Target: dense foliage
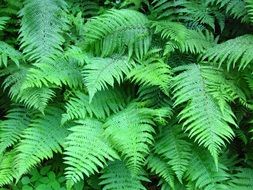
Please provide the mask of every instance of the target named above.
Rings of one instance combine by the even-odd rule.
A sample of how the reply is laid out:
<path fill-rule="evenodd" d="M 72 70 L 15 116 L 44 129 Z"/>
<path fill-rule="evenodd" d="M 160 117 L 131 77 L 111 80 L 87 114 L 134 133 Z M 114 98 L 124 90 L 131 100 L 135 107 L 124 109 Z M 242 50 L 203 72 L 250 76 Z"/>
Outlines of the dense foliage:
<path fill-rule="evenodd" d="M 253 0 L 106 0 L 0 0 L 0 129 L 0 189 L 47 190 L 85 189 L 110 190 L 143 190 L 148 189 L 177 190 L 253 190 L 253 130 L 252 126 L 253 96 Z"/>

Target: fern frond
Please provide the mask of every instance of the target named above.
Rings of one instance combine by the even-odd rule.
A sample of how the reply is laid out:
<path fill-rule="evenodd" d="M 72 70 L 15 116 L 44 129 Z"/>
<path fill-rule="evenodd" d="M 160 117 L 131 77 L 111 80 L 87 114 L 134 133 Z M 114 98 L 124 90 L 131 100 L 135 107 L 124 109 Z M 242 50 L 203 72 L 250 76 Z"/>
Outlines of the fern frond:
<path fill-rule="evenodd" d="M 234 190 L 248 190 L 252 189 L 253 185 L 253 172 L 252 168 L 240 168 L 236 173 L 232 175 L 232 179 L 228 182 L 228 185 L 229 189 Z"/>
<path fill-rule="evenodd" d="M 155 16 L 155 17 L 159 19 L 163 19 L 168 18 L 165 20 L 176 20 L 180 19 L 180 16 L 178 14 L 183 7 L 187 2 L 186 0 L 176 0 L 172 1 L 160 0 L 153 0 L 152 2 L 153 8 L 153 12 L 152 12 Z"/>
<path fill-rule="evenodd" d="M 172 77 L 172 73 L 170 67 L 161 60 L 157 59 L 158 60 L 152 60 L 154 61 L 153 63 L 138 65 L 133 69 L 132 69 L 128 75 L 128 78 L 132 78 L 132 81 L 139 83 L 145 86 L 157 86 L 161 88 L 164 92 L 167 92 L 169 88 L 169 85 L 171 81 Z"/>
<path fill-rule="evenodd" d="M 215 5 L 219 6 L 219 9 L 223 9 L 224 8 L 226 13 L 236 19 L 240 19 L 244 22 L 246 22 L 248 20 L 247 15 L 247 13 L 245 1 L 241 0 L 207 0 L 206 3 L 208 5 Z"/>
<path fill-rule="evenodd" d="M 208 153 L 207 151 L 198 148 L 194 148 L 192 151 L 192 158 L 187 171 L 188 178 L 193 182 L 194 182 L 196 187 L 200 189 L 207 190 L 228 190 L 227 186 L 225 184 L 226 182 L 229 178 L 228 170 L 229 169 L 224 166 L 220 162 L 218 166 L 218 170 L 217 170 L 215 165 Z"/>
<path fill-rule="evenodd" d="M 59 58 L 55 60 L 48 60 L 48 61 L 44 63 L 40 62 L 41 63 L 35 63 L 33 68 L 28 69 L 27 73 L 26 78 L 22 86 L 22 89 L 37 87 L 40 88 L 44 86 L 49 87 L 53 85 L 60 86 L 66 85 L 72 88 L 73 88 L 77 89 L 79 86 L 80 90 L 83 86 L 81 71 L 81 69 L 78 65 L 77 62 Z"/>
<path fill-rule="evenodd" d="M 12 99 L 17 102 L 21 102 L 25 104 L 28 108 L 34 108 L 42 112 L 43 112 L 49 101 L 55 95 L 54 91 L 47 87 L 38 88 L 36 87 L 29 88 L 22 90 L 22 86 L 26 80 L 26 77 L 28 68 L 25 66 L 21 66 L 17 69 L 14 69 L 11 74 L 11 75 L 7 76 L 3 83 L 5 89 L 9 89 L 9 94 L 11 98 Z"/>
<path fill-rule="evenodd" d="M 36 114 L 32 120 L 28 128 L 23 131 L 22 139 L 20 141 L 16 149 L 17 154 L 15 157 L 15 166 L 17 173 L 17 178 L 21 177 L 25 173 L 30 169 L 35 166 L 43 160 L 48 159 L 53 157 L 53 153 L 58 153 L 58 152 L 62 153 L 62 147 L 64 140 L 67 135 L 67 129 L 61 126 L 61 116 L 62 110 L 58 108 L 54 107 L 48 107 L 45 112 L 45 115 L 41 114 Z"/>
<path fill-rule="evenodd" d="M 105 134 L 111 141 L 115 148 L 117 150 L 121 153 L 127 161 L 127 164 L 130 170 L 131 171 L 136 174 L 140 171 L 143 165 L 145 160 L 145 156 L 149 153 L 149 145 L 153 143 L 152 133 L 154 133 L 154 129 L 151 126 L 153 122 L 152 119 L 153 115 L 149 109 L 145 108 L 139 108 L 135 103 L 131 104 L 125 109 L 113 115 L 108 118 L 104 125 L 105 130 Z"/>
<path fill-rule="evenodd" d="M 190 144 L 186 141 L 186 136 L 182 131 L 181 127 L 178 125 L 174 125 L 176 126 L 168 126 L 166 130 L 162 131 L 161 135 L 159 136 L 157 141 L 155 144 L 154 151 L 158 154 L 165 158 L 166 158 L 168 166 L 166 167 L 170 166 L 175 173 L 179 181 L 182 183 L 182 179 L 184 174 L 186 171 L 189 164 L 189 162 L 191 158 L 191 148 Z"/>
<path fill-rule="evenodd" d="M 85 45 L 87 49 L 94 49 L 96 53 L 97 51 L 101 52 L 102 57 L 108 56 L 114 53 L 120 53 L 124 51 L 126 46 L 128 47 L 128 51 L 131 56 L 133 52 L 137 57 L 142 57 L 144 53 L 146 53 L 150 45 L 150 36 L 149 31 L 147 26 L 148 20 L 145 15 L 133 10 L 122 9 L 120 10 L 109 10 L 104 14 L 93 18 L 84 25 L 85 29 L 84 35 L 85 41 Z"/>
<path fill-rule="evenodd" d="M 13 48 L 13 47 L 6 43 L 2 41 L 0 41 L 0 67 L 4 66 L 7 67 L 7 65 L 10 59 L 12 61 L 17 65 L 19 65 L 19 61 L 22 57 L 21 53 Z"/>
<path fill-rule="evenodd" d="M 173 22 L 165 20 L 161 20 L 163 21 L 154 21 L 150 23 L 152 23 L 151 27 L 154 28 L 154 32 L 156 33 L 160 33 L 161 37 L 164 39 L 170 39 L 178 43 L 182 43 L 185 39 L 186 34 L 187 30 L 187 28 L 182 24 L 178 22 Z"/>
<path fill-rule="evenodd" d="M 77 121 L 74 127 L 70 128 L 71 133 L 69 135 L 66 139 L 65 148 L 65 156 L 64 158 L 65 162 L 68 166 L 66 169 L 66 175 L 67 179 L 71 180 L 76 183 L 78 181 L 84 178 L 83 173 L 88 176 L 89 176 L 95 172 L 98 172 L 98 167 L 103 168 L 107 164 L 107 160 L 113 160 L 119 158 L 117 154 L 111 147 L 111 146 L 103 136 L 104 131 L 102 127 L 102 123 L 94 119 L 86 118 L 85 120 L 81 120 Z"/>
<path fill-rule="evenodd" d="M 240 70 L 241 69 L 245 69 L 253 60 L 252 47 L 253 49 L 253 35 L 248 34 L 228 40 L 211 48 L 207 49 L 207 50 L 203 55 L 203 60 L 206 59 L 211 62 L 218 63 L 219 67 L 224 64 L 226 64 L 227 69 L 236 68 Z"/>
<path fill-rule="evenodd" d="M 200 66 L 193 64 L 182 66 L 177 69 L 183 71 L 174 78 L 175 81 L 174 90 L 175 106 L 179 105 L 183 103 L 188 103 L 184 108 L 179 114 L 181 120 L 184 120 L 183 124 L 185 131 L 189 131 L 189 137 L 194 137 L 197 142 L 205 147 L 207 147 L 213 157 L 216 165 L 218 161 L 218 154 L 222 146 L 224 146 L 226 141 L 232 140 L 234 133 L 229 124 L 233 124 L 236 125 L 234 120 L 234 116 L 229 105 L 224 102 L 224 108 L 221 109 L 214 99 L 209 91 L 208 86 L 208 82 L 216 79 L 216 72 L 210 73 L 209 70 L 213 70 L 211 66 Z M 206 67 L 209 68 L 205 70 Z"/>
<path fill-rule="evenodd" d="M 121 93 L 120 89 L 113 89 L 109 88 L 109 89 L 101 91 L 95 94 L 95 95 L 91 102 L 89 102 L 89 96 L 86 94 L 82 92 L 78 91 L 74 92 L 66 104 L 66 112 L 67 113 L 63 114 L 62 121 L 62 123 L 64 123 L 71 120 L 78 119 L 84 119 L 88 117 L 95 117 L 99 119 L 104 119 L 112 113 L 115 113 L 119 111 L 125 107 L 127 97 L 122 93 Z"/>
<path fill-rule="evenodd" d="M 0 31 L 3 30 L 6 24 L 10 18 L 11 17 L 0 17 Z"/>
<path fill-rule="evenodd" d="M 151 170 L 151 172 L 153 172 L 160 177 L 169 184 L 172 189 L 174 189 L 174 175 L 173 171 L 168 164 L 166 160 L 162 159 L 158 156 L 150 154 L 147 159 L 147 168 Z"/>
<path fill-rule="evenodd" d="M 15 175 L 13 164 L 14 160 L 15 153 L 12 151 L 4 154 L 0 154 L 0 187 L 1 187 L 8 184 L 12 182 Z"/>
<path fill-rule="evenodd" d="M 19 16 L 22 17 L 21 23 L 20 34 L 19 38 L 21 38 L 21 48 L 23 49 L 23 53 L 30 59 L 28 60 L 34 60 L 39 61 L 46 60 L 60 53 L 62 50 L 61 46 L 64 40 L 61 35 L 62 29 L 64 22 L 63 20 L 59 21 L 60 17 L 59 18 L 60 11 L 66 8 L 66 3 L 62 0 L 25 0 L 23 9 L 20 12 Z"/>
<path fill-rule="evenodd" d="M 105 190 L 146 190 L 146 189 L 141 182 L 142 181 L 149 181 L 147 178 L 142 175 L 133 175 L 125 165 L 122 161 L 113 161 L 115 162 L 111 162 L 103 171 L 103 175 L 99 178 L 102 180 L 99 184 L 103 186 L 102 189 Z"/>
<path fill-rule="evenodd" d="M 119 85 L 123 80 L 125 75 L 127 75 L 134 64 L 134 62 L 130 60 L 126 57 L 119 56 L 115 56 L 115 57 L 108 58 L 104 58 L 96 57 L 90 59 L 89 62 L 84 68 L 82 72 L 83 78 L 84 78 L 84 82 L 88 89 L 90 97 L 90 101 L 91 101 L 96 92 L 99 91 L 106 89 L 109 86 L 114 86 L 116 81 Z"/>
<path fill-rule="evenodd" d="M 253 1 L 251 0 L 245 0 L 247 10 L 249 17 L 250 22 L 253 23 Z"/>
<path fill-rule="evenodd" d="M 0 124 L 0 154 L 1 154 L 9 147 L 16 143 L 20 139 L 23 132 L 28 126 L 30 122 L 30 118 L 31 116 L 28 110 L 21 106 L 15 106 L 14 108 L 10 109 L 5 117 L 6 119 L 1 121 Z"/>

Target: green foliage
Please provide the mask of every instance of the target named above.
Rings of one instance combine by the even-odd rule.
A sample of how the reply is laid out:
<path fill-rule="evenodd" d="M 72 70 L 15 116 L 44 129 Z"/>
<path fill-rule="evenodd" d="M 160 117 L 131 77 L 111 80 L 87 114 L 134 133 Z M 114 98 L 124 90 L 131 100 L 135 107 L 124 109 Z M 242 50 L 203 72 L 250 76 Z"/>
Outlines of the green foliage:
<path fill-rule="evenodd" d="M 143 190 L 147 189 L 176 190 L 252 190 L 253 144 L 252 132 L 253 88 L 253 36 L 253 0 L 108 0 L 104 1 L 62 0 L 0 0 L 0 91 L 0 190 L 27 190 Z"/>
<path fill-rule="evenodd" d="M 100 177 L 102 180 L 100 184 L 101 185 L 103 185 L 103 190 L 126 190 L 124 189 L 133 190 L 145 190 L 145 188 L 142 184 L 141 181 L 147 181 L 147 177 L 146 179 L 143 175 L 132 175 L 130 171 L 126 168 L 123 162 L 119 161 L 115 161 L 115 162 L 109 164 L 108 167 L 105 168 L 101 177 Z"/>
<path fill-rule="evenodd" d="M 218 154 L 221 148 L 225 143 L 233 138 L 234 134 L 233 130 L 230 128 L 229 124 L 235 124 L 234 115 L 230 107 L 225 102 L 222 108 L 216 102 L 210 91 L 209 87 L 209 83 L 216 79 L 217 79 L 218 72 L 211 72 L 214 68 L 207 66 L 200 66 L 193 64 L 182 66 L 175 69 L 182 72 L 173 79 L 175 80 L 174 87 L 174 92 L 175 102 L 174 107 L 186 102 L 188 103 L 184 108 L 179 114 L 180 120 L 184 120 L 183 125 L 186 132 L 189 132 L 189 136 L 190 138 L 194 137 L 197 142 L 201 145 L 208 148 L 214 158 L 217 165 L 218 159 Z M 220 81 L 216 81 L 218 83 L 213 85 L 220 85 Z"/>
<path fill-rule="evenodd" d="M 70 128 L 71 134 L 66 138 L 65 149 L 65 163 L 69 165 L 66 169 L 66 177 L 74 182 L 76 182 L 83 179 L 83 173 L 88 176 L 91 174 L 94 174 L 94 172 L 99 172 L 97 167 L 104 167 L 108 160 L 114 160 L 115 158 L 119 158 L 116 152 L 112 149 L 110 145 L 104 137 L 103 132 L 102 123 L 97 120 L 88 118 L 84 120 L 77 120 L 74 127 Z"/>

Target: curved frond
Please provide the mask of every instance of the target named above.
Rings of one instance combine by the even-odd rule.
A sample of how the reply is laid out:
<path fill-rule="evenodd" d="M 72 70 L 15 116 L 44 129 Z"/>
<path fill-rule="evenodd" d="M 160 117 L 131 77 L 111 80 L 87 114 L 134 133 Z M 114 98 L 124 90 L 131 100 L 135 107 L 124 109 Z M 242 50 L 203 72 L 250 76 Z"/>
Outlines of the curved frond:
<path fill-rule="evenodd" d="M 252 189 L 253 185 L 253 172 L 252 168 L 240 168 L 236 173 L 232 175 L 232 179 L 228 182 L 228 185 L 229 189 L 234 190 L 248 190 Z"/>
<path fill-rule="evenodd" d="M 21 46 L 25 55 L 29 57 L 30 60 L 35 60 L 39 61 L 48 59 L 58 54 L 62 51 L 61 46 L 64 40 L 61 35 L 62 27 L 64 22 L 63 20 L 59 21 L 60 17 L 59 15 L 61 10 L 66 8 L 66 3 L 62 0 L 25 0 L 23 9 L 20 12 L 20 17 L 22 17 L 20 30 Z"/>
<path fill-rule="evenodd" d="M 157 141 L 155 144 L 154 151 L 158 154 L 165 158 L 166 158 L 167 162 L 168 166 L 175 172 L 178 179 L 182 184 L 182 179 L 184 174 L 186 171 L 189 164 L 189 162 L 191 158 L 191 148 L 190 143 L 187 142 L 185 138 L 186 136 L 182 131 L 181 126 L 177 125 L 173 126 L 168 126 L 167 129 L 162 132 Z"/>
<path fill-rule="evenodd" d="M 127 96 L 126 96 L 118 89 L 113 89 L 109 88 L 109 89 L 101 91 L 95 94 L 95 95 L 91 102 L 89 102 L 89 96 L 86 94 L 82 92 L 78 91 L 74 92 L 66 104 L 66 112 L 67 113 L 63 114 L 62 120 L 62 124 L 70 120 L 79 119 L 84 119 L 88 117 L 95 117 L 99 119 L 104 119 L 112 113 L 115 113 L 119 111 L 125 107 L 126 103 Z"/>
<path fill-rule="evenodd" d="M 84 35 L 85 41 L 85 45 L 88 49 L 92 48 L 96 50 L 100 49 L 102 57 L 107 56 L 124 51 L 126 45 L 128 47 L 128 51 L 130 55 L 133 53 L 138 57 L 142 57 L 144 53 L 148 50 L 150 43 L 150 36 L 149 31 L 147 26 L 148 20 L 145 15 L 139 12 L 132 10 L 122 9 L 120 10 L 110 10 L 103 14 L 99 16 L 93 18 L 85 24 L 85 30 Z"/>
<path fill-rule="evenodd" d="M 234 133 L 229 124 L 233 124 L 236 125 L 234 119 L 234 115 L 230 108 L 228 104 L 224 101 L 224 107 L 220 108 L 211 94 L 208 84 L 210 81 L 215 80 L 218 74 L 217 72 L 208 72 L 214 70 L 210 66 L 200 66 L 193 64 L 178 67 L 177 69 L 183 71 L 175 77 L 174 91 L 175 105 L 176 106 L 183 103 L 186 103 L 183 110 L 179 113 L 180 119 L 184 121 L 183 124 L 185 131 L 189 132 L 189 137 L 194 137 L 197 142 L 201 145 L 208 148 L 217 165 L 218 159 L 218 154 L 222 146 L 224 146 L 226 141 L 232 140 Z M 219 81 L 217 85 L 220 85 Z M 205 70 L 206 67 L 209 68 Z"/>
<path fill-rule="evenodd" d="M 30 88 L 22 89 L 22 86 L 26 80 L 26 77 L 28 68 L 24 66 L 20 66 L 19 68 L 14 70 L 11 74 L 11 75 L 7 76 L 3 83 L 5 89 L 9 89 L 9 94 L 11 98 L 12 99 L 17 102 L 21 102 L 29 108 L 34 108 L 42 112 L 43 112 L 49 101 L 55 95 L 54 91 L 47 87 L 43 87 L 39 88 L 35 87 Z"/>
<path fill-rule="evenodd" d="M 17 65 L 19 65 L 19 61 L 22 57 L 21 53 L 13 48 L 13 47 L 6 43 L 2 41 L 0 41 L 0 67 L 4 66 L 7 67 L 7 65 L 10 59 L 12 61 Z"/>
<path fill-rule="evenodd" d="M 170 167 L 166 160 L 162 159 L 158 156 L 150 154 L 147 159 L 147 166 L 149 170 L 150 168 L 151 172 L 153 172 L 160 177 L 169 184 L 172 189 L 174 189 L 174 175 L 173 171 Z"/>
<path fill-rule="evenodd" d="M 48 107 L 45 112 L 45 115 L 40 114 L 36 114 L 32 120 L 28 128 L 24 130 L 22 137 L 16 149 L 17 153 L 15 157 L 15 166 L 17 173 L 18 178 L 25 173 L 30 169 L 35 166 L 43 160 L 46 159 L 52 158 L 54 153 L 62 152 L 62 147 L 64 140 L 67 135 L 67 129 L 61 126 L 61 116 L 62 110 L 58 108 Z"/>
<path fill-rule="evenodd" d="M 10 183 L 13 181 L 15 174 L 14 168 L 13 165 L 15 153 L 12 151 L 13 152 L 8 152 L 4 154 L 0 154 L 0 187 L 1 187 Z"/>
<path fill-rule="evenodd" d="M 142 185 L 141 181 L 148 181 L 148 179 L 142 175 L 133 175 L 125 165 L 122 161 L 113 161 L 115 162 L 111 162 L 103 171 L 103 175 L 99 178 L 102 180 L 99 184 L 103 186 L 102 189 L 105 190 L 146 190 L 146 188 Z"/>
<path fill-rule="evenodd" d="M 23 132 L 28 126 L 30 122 L 30 118 L 31 116 L 29 111 L 23 107 L 19 107 L 15 106 L 14 108 L 10 109 L 5 117 L 6 117 L 6 119 L 1 121 L 0 124 L 0 154 L 2 153 L 9 147 L 16 143 L 20 139 Z"/>
<path fill-rule="evenodd" d="M 81 71 L 81 69 L 78 65 L 77 62 L 59 58 L 55 60 L 49 60 L 44 63 L 40 62 L 41 63 L 36 63 L 33 68 L 28 69 L 27 73 L 26 78 L 22 86 L 22 89 L 36 87 L 40 88 L 44 86 L 49 87 L 53 85 L 60 86 L 66 85 L 72 88 L 78 88 L 79 86 L 80 90 L 83 86 Z"/>
<path fill-rule="evenodd" d="M 157 86 L 161 88 L 164 92 L 167 92 L 169 88 L 169 85 L 171 81 L 172 77 L 172 73 L 169 65 L 165 64 L 162 59 L 157 58 L 157 60 L 154 56 L 144 61 L 141 64 L 137 65 L 132 69 L 128 75 L 128 78 L 131 78 L 133 82 L 139 83 L 145 86 Z"/>
<path fill-rule="evenodd" d="M 109 86 L 114 86 L 114 85 L 116 81 L 119 85 L 123 80 L 125 75 L 127 75 L 134 64 L 134 62 L 130 60 L 126 57 L 119 56 L 115 56 L 115 57 L 108 58 L 104 58 L 96 57 L 90 59 L 88 64 L 84 67 L 82 74 L 83 74 L 84 82 L 88 89 L 90 97 L 90 101 L 91 101 L 96 92 L 99 91 L 106 89 Z"/>
<path fill-rule="evenodd" d="M 11 17 L 0 17 L 0 31 L 4 29 L 6 24 L 10 18 Z"/>
<path fill-rule="evenodd" d="M 217 169 L 212 159 L 209 155 L 207 151 L 199 149 L 200 148 L 196 148 L 192 150 L 192 158 L 187 171 L 188 178 L 193 182 L 194 182 L 196 187 L 200 189 L 207 190 L 228 190 L 227 186 L 225 184 L 226 182 L 229 178 L 228 170 L 225 166 L 220 163 L 219 162 L 218 169 Z"/>
<path fill-rule="evenodd" d="M 145 156 L 149 153 L 149 145 L 153 143 L 152 133 L 154 133 L 154 129 L 151 126 L 153 122 L 152 119 L 153 115 L 148 108 L 140 108 L 135 104 L 130 104 L 127 108 L 113 115 L 108 118 L 104 125 L 105 131 L 105 135 L 110 139 L 116 150 L 122 153 L 122 154 L 127 161 L 127 164 L 130 170 L 131 171 L 136 174 L 140 171 L 143 165 L 145 160 Z"/>
<path fill-rule="evenodd" d="M 251 0 L 245 0 L 247 10 L 251 23 L 253 23 L 253 1 Z"/>
<path fill-rule="evenodd" d="M 245 69 L 249 64 L 253 62 L 253 55 L 252 51 L 253 47 L 253 35 L 248 34 L 228 40 L 211 48 L 207 49 L 207 50 L 203 55 L 203 60 L 206 59 L 211 62 L 217 63 L 220 66 L 225 64 L 228 70 L 232 68 L 243 69 Z"/>
<path fill-rule="evenodd" d="M 78 181 L 84 178 L 83 173 L 87 176 L 89 176 L 95 172 L 98 172 L 98 168 L 102 168 L 106 165 L 108 160 L 113 160 L 119 158 L 117 154 L 111 147 L 111 146 L 104 137 L 103 134 L 104 131 L 102 127 L 102 123 L 94 119 L 86 118 L 85 120 L 81 120 L 77 121 L 75 126 L 70 129 L 71 133 L 69 135 L 66 139 L 65 148 L 65 155 L 64 159 L 66 164 L 68 165 L 66 169 L 66 177 L 76 183 Z"/>

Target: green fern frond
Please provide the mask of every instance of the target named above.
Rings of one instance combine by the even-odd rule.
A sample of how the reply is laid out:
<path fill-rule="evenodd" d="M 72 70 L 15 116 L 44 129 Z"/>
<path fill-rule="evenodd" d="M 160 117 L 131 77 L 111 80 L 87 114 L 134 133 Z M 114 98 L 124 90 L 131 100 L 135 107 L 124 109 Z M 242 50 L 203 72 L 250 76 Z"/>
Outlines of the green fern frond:
<path fill-rule="evenodd" d="M 228 40 L 211 48 L 207 49 L 207 50 L 203 55 L 203 60 L 206 59 L 211 62 L 218 63 L 219 67 L 224 64 L 226 64 L 227 69 L 236 68 L 240 70 L 241 69 L 245 69 L 253 60 L 252 47 L 253 49 L 253 35 L 248 34 Z"/>
<path fill-rule="evenodd" d="M 234 115 L 229 105 L 224 102 L 224 107 L 221 109 L 212 96 L 209 90 L 208 83 L 216 78 L 215 72 L 210 73 L 209 70 L 213 70 L 213 68 L 209 66 L 200 66 L 193 64 L 178 67 L 178 71 L 183 71 L 175 77 L 174 92 L 175 103 L 174 106 L 177 106 L 184 103 L 188 103 L 184 107 L 184 109 L 179 113 L 180 119 L 184 121 L 183 124 L 185 131 L 189 132 L 189 137 L 194 137 L 197 142 L 205 147 L 207 147 L 213 157 L 217 166 L 218 158 L 218 154 L 222 146 L 224 146 L 226 141 L 232 140 L 234 133 L 229 124 L 233 124 L 236 125 L 234 119 Z"/>
<path fill-rule="evenodd" d="M 10 184 L 12 182 L 15 175 L 15 173 L 13 165 L 14 160 L 15 152 L 11 151 L 4 154 L 0 154 L 0 187 L 4 186 L 5 185 Z"/>
<path fill-rule="evenodd" d="M 163 159 L 155 155 L 150 154 L 147 159 L 147 168 L 151 170 L 151 172 L 153 172 L 157 175 L 161 177 L 165 181 L 169 184 L 172 189 L 174 189 L 174 175 L 173 171 L 170 167 L 166 160 Z"/>
<path fill-rule="evenodd" d="M 82 92 L 78 91 L 74 92 L 66 104 L 66 112 L 67 113 L 63 114 L 62 121 L 62 123 L 64 123 L 71 120 L 78 119 L 84 119 L 88 117 L 95 117 L 99 119 L 104 119 L 112 113 L 115 113 L 119 111 L 125 107 L 127 97 L 122 93 L 121 93 L 120 89 L 113 89 L 109 88 L 109 89 L 101 91 L 95 94 L 95 95 L 91 102 L 89 102 L 89 96 L 86 94 Z"/>
<path fill-rule="evenodd" d="M 157 35 L 157 33 L 161 33 L 160 34 L 163 39 L 170 39 L 178 43 L 182 43 L 185 39 L 186 34 L 187 30 L 187 28 L 182 24 L 178 22 L 173 22 L 165 20 L 161 21 L 154 21 L 150 23 L 152 23 L 151 27 L 154 28 L 154 31 Z"/>
<path fill-rule="evenodd" d="M 10 109 L 5 117 L 6 119 L 1 121 L 0 124 L 0 154 L 1 154 L 9 147 L 16 143 L 20 139 L 23 132 L 28 126 L 30 122 L 30 118 L 31 116 L 29 111 L 23 107 L 17 106 L 13 107 L 15 108 Z"/>
<path fill-rule="evenodd" d="M 214 46 L 215 45 L 215 41 L 214 37 L 212 33 L 207 31 L 208 30 L 203 31 L 197 30 L 188 30 L 186 35 L 185 40 L 179 48 L 180 51 L 184 53 L 189 53 L 198 54 L 203 52 L 207 49 Z"/>
<path fill-rule="evenodd" d="M 131 78 L 135 83 L 139 83 L 145 86 L 157 86 L 161 88 L 164 92 L 167 92 L 169 88 L 169 85 L 171 81 L 172 77 L 172 73 L 170 67 L 161 60 L 157 59 L 158 60 L 152 60 L 154 61 L 153 63 L 137 65 L 136 67 L 132 69 L 128 75 L 128 78 Z"/>
<path fill-rule="evenodd" d="M 189 179 L 193 182 L 194 182 L 196 187 L 200 189 L 207 190 L 228 190 L 227 186 L 225 184 L 226 182 L 229 178 L 228 170 L 229 169 L 224 166 L 220 162 L 218 166 L 218 170 L 217 170 L 215 165 L 208 153 L 208 152 L 199 148 L 194 148 L 192 151 L 192 158 L 190 163 L 189 164 L 187 172 L 188 178 Z"/>
<path fill-rule="evenodd" d="M 236 173 L 232 175 L 232 179 L 228 182 L 228 185 L 229 189 L 234 190 L 248 190 L 252 189 L 253 185 L 253 172 L 252 168 L 240 168 Z"/>
<path fill-rule="evenodd" d="M 64 22 L 63 20 L 59 21 L 60 17 L 59 18 L 60 11 L 66 8 L 66 3 L 62 0 L 25 0 L 23 9 L 20 12 L 19 16 L 22 17 L 21 23 L 20 34 L 19 38 L 21 38 L 21 49 L 23 49 L 23 53 L 31 60 L 41 61 L 59 54 L 62 50 L 61 46 L 64 40 L 65 39 L 61 36 L 62 28 Z"/>
<path fill-rule="evenodd" d="M 250 22 L 253 23 L 253 1 L 251 0 L 245 0 L 247 10 L 249 17 Z"/>
<path fill-rule="evenodd" d="M 153 114 L 150 109 L 145 108 L 141 108 L 134 103 L 131 104 L 125 109 L 113 115 L 108 118 L 104 125 L 105 130 L 105 134 L 111 141 L 115 148 L 117 150 L 122 153 L 122 154 L 127 161 L 127 164 L 130 170 L 131 171 L 136 174 L 140 171 L 145 161 L 145 157 L 149 151 L 149 145 L 153 144 L 153 140 L 152 133 L 156 132 L 152 129 L 153 120 L 152 122 Z"/>
<path fill-rule="evenodd" d="M 191 158 L 191 148 L 190 144 L 186 141 L 186 136 L 182 131 L 181 126 L 177 125 L 173 125 L 175 126 L 168 126 L 166 130 L 162 131 L 162 132 L 155 144 L 154 151 L 158 154 L 165 158 L 166 158 L 168 166 L 172 168 L 172 169 L 176 174 L 176 175 L 178 179 L 182 184 L 182 179 L 184 174 L 186 171 L 189 164 L 189 162 Z"/>
<path fill-rule="evenodd" d="M 248 20 L 247 15 L 247 13 L 245 1 L 241 0 L 207 0 L 206 3 L 208 5 L 216 5 L 220 8 L 218 9 L 225 9 L 225 12 L 229 15 L 236 19 L 240 19 L 244 22 L 246 22 Z"/>
<path fill-rule="evenodd" d="M 15 166 L 17 173 L 18 180 L 22 175 L 42 161 L 42 160 L 52 158 L 54 153 L 58 153 L 58 152 L 62 153 L 62 147 L 64 140 L 67 135 L 67 129 L 61 126 L 61 118 L 62 110 L 56 107 L 48 107 L 45 112 L 45 115 L 41 114 L 36 114 L 33 118 L 28 128 L 23 131 L 22 138 L 19 143 L 16 149 L 17 154 L 15 157 Z"/>
<path fill-rule="evenodd" d="M 99 91 L 106 89 L 109 86 L 114 86 L 116 81 L 119 85 L 123 80 L 125 75 L 127 75 L 134 64 L 134 62 L 130 60 L 126 57 L 119 56 L 115 56 L 115 57 L 108 58 L 104 58 L 96 57 L 89 59 L 89 63 L 85 66 L 82 72 L 84 83 L 87 87 L 89 92 L 90 97 L 90 101 L 91 101 L 96 92 Z"/>
<path fill-rule="evenodd" d="M 146 190 L 146 189 L 141 182 L 142 181 L 146 182 L 149 181 L 147 178 L 142 175 L 133 175 L 125 165 L 122 161 L 113 161 L 115 162 L 111 162 L 103 171 L 103 175 L 99 178 L 101 179 L 100 185 L 103 185 L 102 189 L 105 190 Z"/>
<path fill-rule="evenodd" d="M 22 86 L 26 80 L 26 77 L 28 69 L 26 66 L 21 66 L 17 69 L 15 68 L 12 72 L 12 74 L 6 77 L 6 78 L 3 83 L 4 87 L 5 90 L 9 88 L 9 94 L 11 98 L 12 99 L 17 102 L 21 102 L 25 104 L 28 108 L 34 108 L 42 112 L 43 112 L 49 101 L 55 95 L 54 91 L 47 87 L 38 88 L 36 87 L 29 88 L 22 90 Z"/>
<path fill-rule="evenodd" d="M 10 59 L 12 61 L 17 65 L 19 65 L 19 61 L 22 57 L 22 54 L 18 51 L 13 48 L 13 47 L 6 43 L 2 41 L 0 41 L 0 67 L 4 66 L 7 67 L 7 65 Z"/>
<path fill-rule="evenodd" d="M 77 90 L 78 86 L 81 90 L 83 86 L 81 71 L 81 69 L 78 65 L 77 62 L 59 58 L 60 59 L 53 60 L 49 60 L 44 63 L 40 62 L 41 63 L 35 63 L 33 68 L 28 69 L 26 76 L 26 78 L 22 86 L 22 89 L 37 87 L 40 88 L 44 86 L 49 87 L 53 85 L 60 86 L 66 85 Z"/>
<path fill-rule="evenodd" d="M 10 18 L 11 17 L 0 17 L 0 31 L 4 29 L 6 24 Z"/>
<path fill-rule="evenodd" d="M 98 49 L 101 50 L 101 54 L 99 53 L 103 57 L 111 55 L 114 53 L 120 53 L 124 51 L 126 45 L 128 48 L 128 52 L 131 56 L 133 52 L 138 58 L 142 57 L 144 53 L 146 53 L 150 45 L 150 37 L 149 30 L 147 26 L 148 20 L 144 15 L 139 12 L 132 10 L 120 9 L 122 10 L 109 10 L 104 14 L 93 18 L 85 24 L 85 30 L 84 35 L 85 41 L 85 45 L 87 49 L 94 49 L 96 53 Z"/>
<path fill-rule="evenodd" d="M 165 20 L 176 20 L 180 19 L 180 16 L 178 14 L 183 7 L 187 2 L 186 0 L 176 0 L 172 1 L 160 0 L 153 0 L 152 2 L 153 8 L 152 12 L 156 18 L 161 19 L 163 19 L 168 18 Z"/>
<path fill-rule="evenodd" d="M 66 139 L 65 148 L 65 156 L 64 158 L 65 162 L 68 166 L 66 169 L 66 175 L 67 179 L 71 180 L 76 183 L 78 181 L 84 178 L 83 173 L 88 176 L 89 176 L 95 172 L 98 172 L 98 167 L 103 168 L 107 164 L 107 160 L 113 160 L 119 158 L 117 154 L 111 147 L 111 146 L 103 136 L 104 131 L 102 127 L 102 123 L 94 119 L 86 118 L 85 120 L 81 120 L 77 121 L 74 127 L 70 128 L 71 133 L 69 135 Z"/>

